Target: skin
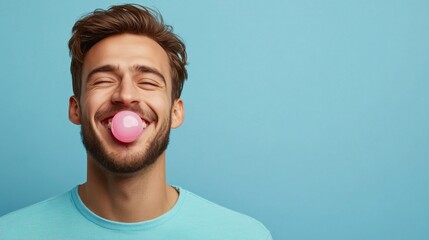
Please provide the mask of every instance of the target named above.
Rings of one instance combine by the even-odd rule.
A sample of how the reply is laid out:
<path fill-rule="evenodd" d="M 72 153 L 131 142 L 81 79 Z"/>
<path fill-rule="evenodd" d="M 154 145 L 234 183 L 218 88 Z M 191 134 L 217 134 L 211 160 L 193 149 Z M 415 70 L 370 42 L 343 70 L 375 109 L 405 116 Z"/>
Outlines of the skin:
<path fill-rule="evenodd" d="M 69 120 L 76 125 L 85 124 L 92 128 L 95 135 L 100 141 L 103 147 L 111 156 L 115 156 L 115 163 L 122 165 L 132 164 L 139 159 L 132 157 L 147 148 L 158 132 L 162 131 L 162 126 L 168 124 L 170 128 L 177 128 L 182 124 L 184 117 L 184 108 L 182 99 L 172 99 L 172 83 L 168 56 L 162 47 L 148 37 L 131 34 L 121 34 L 106 38 L 94 45 L 88 52 L 84 59 L 82 75 L 82 87 L 80 100 L 73 96 L 69 99 Z M 116 173 L 103 168 L 93 156 L 87 152 L 87 182 L 79 186 L 78 192 L 85 205 L 92 211 L 100 216 L 113 221 L 128 222 L 138 222 L 153 219 L 162 215 L 172 208 L 178 199 L 178 192 L 166 183 L 166 156 L 165 151 L 157 158 L 155 163 L 143 169 L 128 173 Z M 122 109 L 139 108 L 144 112 L 148 112 L 150 123 L 138 140 L 129 144 L 122 144 L 116 141 L 100 119 L 95 118 L 96 112 L 118 106 Z M 142 66 L 150 71 L 136 69 L 136 66 Z M 154 70 L 157 74 L 150 72 Z"/>

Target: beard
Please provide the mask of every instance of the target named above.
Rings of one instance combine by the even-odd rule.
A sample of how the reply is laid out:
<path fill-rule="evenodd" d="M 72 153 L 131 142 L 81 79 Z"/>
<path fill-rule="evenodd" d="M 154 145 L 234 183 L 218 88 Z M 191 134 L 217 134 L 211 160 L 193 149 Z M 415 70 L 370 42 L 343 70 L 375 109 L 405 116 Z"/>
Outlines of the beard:
<path fill-rule="evenodd" d="M 132 153 L 127 151 L 119 153 L 110 153 L 102 143 L 100 139 L 96 135 L 88 120 L 82 121 L 81 128 L 81 134 L 82 142 L 88 154 L 94 158 L 102 168 L 112 173 L 119 174 L 130 174 L 138 172 L 149 167 L 155 163 L 158 158 L 167 148 L 169 141 L 171 116 L 169 116 L 168 120 L 162 124 L 156 135 L 148 139 L 146 145 L 137 152 Z M 125 144 L 123 143 L 118 143 L 119 144 Z"/>

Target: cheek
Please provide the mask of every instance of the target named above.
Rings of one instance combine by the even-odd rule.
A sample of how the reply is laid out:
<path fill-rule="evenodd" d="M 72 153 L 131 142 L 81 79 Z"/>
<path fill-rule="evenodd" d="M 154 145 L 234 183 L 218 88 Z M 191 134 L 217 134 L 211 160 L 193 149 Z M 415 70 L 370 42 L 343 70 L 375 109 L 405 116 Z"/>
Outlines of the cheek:
<path fill-rule="evenodd" d="M 87 95 L 87 97 L 82 97 L 81 100 L 82 105 L 81 106 L 81 111 L 84 117 L 88 119 L 92 118 L 97 110 L 102 105 L 104 97 L 101 95 L 92 93 L 91 95 Z"/>
<path fill-rule="evenodd" d="M 158 94 L 149 94 L 151 95 L 147 95 L 147 103 L 151 109 L 157 113 L 159 115 L 165 115 L 170 113 L 171 106 L 170 97 L 169 99 L 166 95 Z M 162 118 L 164 116 L 157 116 Z"/>

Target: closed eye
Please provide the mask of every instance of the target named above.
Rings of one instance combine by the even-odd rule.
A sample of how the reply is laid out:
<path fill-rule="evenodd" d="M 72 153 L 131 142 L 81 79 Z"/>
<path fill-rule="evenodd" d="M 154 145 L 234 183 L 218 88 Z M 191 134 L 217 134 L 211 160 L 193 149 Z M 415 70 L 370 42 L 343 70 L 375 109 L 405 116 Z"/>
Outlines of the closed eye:
<path fill-rule="evenodd" d="M 146 78 L 145 78 L 138 81 L 138 85 L 143 89 L 149 90 L 153 90 L 157 89 L 161 87 L 160 83 L 154 80 Z"/>
<path fill-rule="evenodd" d="M 92 80 L 92 85 L 97 86 L 108 86 L 115 83 L 115 81 L 113 79 L 104 77 L 102 78 L 98 78 L 93 81 Z"/>

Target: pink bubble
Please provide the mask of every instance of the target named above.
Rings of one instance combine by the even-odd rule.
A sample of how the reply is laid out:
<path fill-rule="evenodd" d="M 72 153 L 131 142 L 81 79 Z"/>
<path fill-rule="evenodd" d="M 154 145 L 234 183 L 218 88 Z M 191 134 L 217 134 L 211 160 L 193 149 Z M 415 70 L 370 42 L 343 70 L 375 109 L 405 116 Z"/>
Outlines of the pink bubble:
<path fill-rule="evenodd" d="M 131 111 L 120 111 L 113 117 L 111 125 L 111 130 L 114 137 L 118 140 L 125 143 L 129 143 L 133 142 L 139 138 L 143 131 L 143 122 L 139 115 Z"/>

